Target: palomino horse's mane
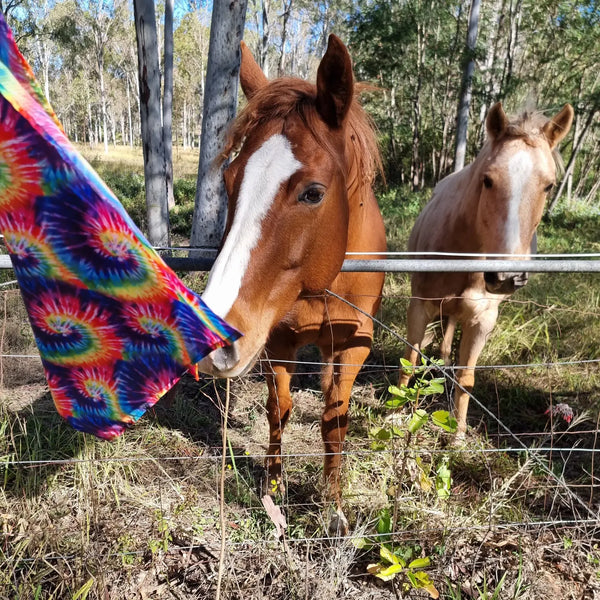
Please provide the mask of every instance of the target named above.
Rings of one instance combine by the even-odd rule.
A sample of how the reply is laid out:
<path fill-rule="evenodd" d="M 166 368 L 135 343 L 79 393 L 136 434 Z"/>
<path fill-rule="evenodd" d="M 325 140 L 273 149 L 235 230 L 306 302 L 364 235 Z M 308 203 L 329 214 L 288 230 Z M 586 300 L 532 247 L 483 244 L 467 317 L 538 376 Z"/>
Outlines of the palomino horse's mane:
<path fill-rule="evenodd" d="M 546 140 L 543 128 L 550 121 L 542 112 L 527 110 L 516 116 L 510 117 L 508 124 L 500 140 L 507 139 L 521 139 L 527 144 L 533 146 L 537 144 L 540 140 Z M 553 148 L 552 153 L 556 168 L 559 173 L 563 173 L 564 167 L 562 158 L 557 148 Z M 490 150 L 493 143 L 488 139 L 484 145 L 479 156 L 486 155 Z"/>
<path fill-rule="evenodd" d="M 297 78 L 285 77 L 271 81 L 268 85 L 255 92 L 228 130 L 226 142 L 221 157 L 221 161 L 225 160 L 233 153 L 239 150 L 249 132 L 262 123 L 278 119 L 283 120 L 292 115 L 299 115 L 317 142 L 333 156 L 337 156 L 328 138 L 320 134 L 317 125 L 320 119 L 316 108 L 317 89 L 315 85 Z M 377 171 L 383 172 L 381 159 L 372 122 L 357 100 L 355 95 L 348 114 L 346 145 L 350 153 L 351 161 L 349 177 L 359 177 L 358 185 L 370 186 Z M 366 86 L 355 86 L 357 92 L 364 90 Z"/>

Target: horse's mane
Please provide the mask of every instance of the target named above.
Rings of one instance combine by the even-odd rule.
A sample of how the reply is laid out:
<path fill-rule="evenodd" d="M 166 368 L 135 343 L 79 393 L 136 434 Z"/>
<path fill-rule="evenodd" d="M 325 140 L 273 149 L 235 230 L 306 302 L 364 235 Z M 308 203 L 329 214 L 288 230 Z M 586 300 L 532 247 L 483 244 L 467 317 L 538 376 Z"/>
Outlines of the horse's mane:
<path fill-rule="evenodd" d="M 533 110 L 525 110 L 516 116 L 509 117 L 509 122 L 501 138 L 499 139 L 521 139 L 528 145 L 534 146 L 541 140 L 547 141 L 543 129 L 546 124 L 549 120 L 544 114 L 539 111 Z M 557 148 L 553 148 L 552 153 L 557 171 L 561 174 L 564 170 L 564 166 L 562 158 Z M 484 145 L 484 149 L 489 150 L 492 144 L 489 139 Z M 485 153 L 481 152 L 480 155 Z"/>
<path fill-rule="evenodd" d="M 234 121 L 230 124 L 220 160 L 224 161 L 240 148 L 249 132 L 261 123 L 276 119 L 284 120 L 291 115 L 299 115 L 317 142 L 334 157 L 335 153 L 328 137 L 319 135 L 317 125 L 319 118 L 316 107 L 316 85 L 297 78 L 285 77 L 271 81 L 252 96 Z M 358 101 L 355 95 L 348 114 L 346 143 L 355 164 L 357 178 L 360 174 L 360 184 L 371 185 L 377 170 L 383 173 L 381 158 L 372 122 Z M 359 84 L 355 87 L 357 95 L 366 87 Z"/>

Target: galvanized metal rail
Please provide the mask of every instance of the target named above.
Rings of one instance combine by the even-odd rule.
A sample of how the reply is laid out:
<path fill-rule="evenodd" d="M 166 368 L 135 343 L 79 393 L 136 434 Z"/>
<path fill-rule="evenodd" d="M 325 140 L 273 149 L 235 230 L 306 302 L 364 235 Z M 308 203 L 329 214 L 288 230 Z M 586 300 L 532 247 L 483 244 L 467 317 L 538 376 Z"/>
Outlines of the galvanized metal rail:
<path fill-rule="evenodd" d="M 578 259 L 544 259 L 542 254 L 536 258 L 527 260 L 521 259 L 516 260 L 494 259 L 417 259 L 413 258 L 379 259 L 346 259 L 343 264 L 342 271 L 347 272 L 480 272 L 564 272 L 595 273 L 600 272 L 600 260 Z M 163 256 L 164 261 L 174 270 L 183 272 L 196 271 L 209 271 L 214 263 L 214 257 L 181 257 Z M 11 269 L 12 265 L 8 255 L 0 255 L 0 269 Z"/>

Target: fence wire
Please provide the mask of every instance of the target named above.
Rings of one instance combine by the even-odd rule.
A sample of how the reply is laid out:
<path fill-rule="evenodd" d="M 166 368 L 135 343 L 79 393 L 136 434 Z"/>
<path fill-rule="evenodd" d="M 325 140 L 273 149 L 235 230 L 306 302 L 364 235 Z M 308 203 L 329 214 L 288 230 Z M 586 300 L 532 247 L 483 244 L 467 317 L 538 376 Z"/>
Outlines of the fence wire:
<path fill-rule="evenodd" d="M 519 473 L 504 481 L 490 470 L 489 486 L 494 489 L 506 487 L 507 495 L 538 495 L 550 518 L 525 516 L 521 519 L 505 518 L 498 507 L 484 506 L 489 512 L 488 522 L 474 523 L 450 517 L 447 510 L 430 510 L 426 505 L 419 508 L 431 520 L 448 521 L 437 526 L 423 517 L 413 528 L 398 527 L 383 534 L 373 531 L 374 517 L 350 536 L 303 534 L 302 530 L 285 532 L 284 537 L 264 534 L 265 525 L 259 532 L 242 540 L 234 535 L 240 522 L 251 521 L 265 512 L 258 495 L 253 491 L 244 505 L 235 507 L 235 521 L 229 521 L 228 546 L 230 551 L 273 548 L 283 543 L 295 546 L 340 543 L 352 544 L 362 536 L 377 544 L 392 539 L 399 543 L 461 535 L 470 536 L 515 532 L 520 535 L 550 529 L 560 537 L 580 535 L 592 541 L 600 541 L 600 515 L 597 503 L 600 480 L 594 468 L 598 453 L 597 439 L 600 432 L 597 419 L 594 425 L 589 418 L 562 430 L 538 431 L 514 431 L 476 395 L 469 394 L 471 400 L 488 424 L 494 423 L 499 432 L 487 435 L 503 441 L 498 447 L 482 444 L 475 448 L 438 445 L 423 452 L 432 464 L 446 456 L 473 458 L 487 469 L 493 469 L 495 457 L 509 456 L 519 463 Z M 18 447 L 0 453 L 0 476 L 6 481 L 18 472 L 41 468 L 76 469 L 86 465 L 128 465 L 141 469 L 146 465 L 156 467 L 165 474 L 154 505 L 161 514 L 171 514 L 165 490 L 179 486 L 171 472 L 179 465 L 210 464 L 215 472 L 222 458 L 220 445 L 207 443 L 198 448 L 199 456 L 182 453 L 98 456 L 101 452 L 87 452 L 88 456 L 63 458 L 22 458 Z M 6 309 L 18 311 L 21 324 L 7 323 L 6 314 L 0 335 L 0 381 L 5 384 L 10 361 L 40 358 L 34 351 L 10 352 L 10 346 L 16 335 L 27 331 L 24 311 L 10 295 L 16 295 L 16 290 L 4 291 L 6 303 L 16 303 Z M 373 449 L 373 438 L 364 432 L 349 435 L 347 450 L 342 453 L 344 460 L 365 464 L 380 452 L 388 453 L 391 461 L 401 462 L 405 456 L 414 463 L 416 450 L 402 446 L 402 439 L 393 440 L 385 451 Z M 231 487 L 237 481 L 238 489 L 253 489 L 252 470 L 241 472 L 240 464 L 263 462 L 269 455 L 256 449 L 267 440 L 249 437 L 247 452 L 239 451 L 237 440 L 226 455 L 232 472 L 228 474 Z M 595 368 L 600 360 L 591 358 L 476 366 L 479 371 L 567 370 L 571 368 Z M 299 496 L 288 491 L 280 498 L 280 504 L 288 518 L 296 511 L 301 515 L 327 511 L 328 503 L 317 498 L 302 502 Z M 323 451 L 282 452 L 287 477 L 298 469 L 297 463 L 315 464 L 325 456 Z M 397 379 L 397 365 L 376 362 L 365 364 L 362 373 L 372 378 Z M 18 558 L 24 564 L 67 562 L 77 560 L 78 554 L 54 552 L 38 556 Z M 164 555 L 207 552 L 206 543 L 177 543 L 175 537 L 165 548 Z M 324 362 L 311 359 L 295 361 L 297 375 L 316 376 Z M 564 472 L 580 456 L 590 457 L 592 463 L 583 471 L 584 481 Z M 248 383 L 240 380 L 237 395 L 244 393 L 244 385 L 258 386 L 268 366 L 268 361 L 260 361 L 259 371 L 249 374 Z M 105 557 L 125 561 L 134 556 L 142 560 L 148 550 L 110 550 Z M 459 482 L 452 501 L 458 504 L 473 502 L 473 491 L 463 482 Z M 378 330 L 387 333 L 401 348 L 406 342 L 393 328 L 376 318 Z M 450 388 L 458 386 L 454 373 L 461 366 L 453 365 L 438 369 Z M 423 502 L 422 490 L 404 494 L 403 499 L 412 511 Z M 372 498 L 374 516 L 380 506 L 380 490 L 361 491 L 361 500 Z M 209 545 L 205 560 L 210 564 L 217 549 L 214 542 Z M 5 525 L 0 538 L 5 537 L 5 546 L 11 538 L 10 525 Z M 31 369 L 22 366 L 17 372 L 32 376 Z M 265 419 L 265 410 L 257 408 L 259 419 Z M 394 300 L 408 301 L 409 296 L 394 296 Z M 27 419 L 27 411 L 19 413 L 18 419 Z M 317 431 L 313 431 L 315 444 L 320 443 Z M 308 481 L 315 485 L 315 477 L 308 474 Z M 303 387 L 305 393 L 318 394 L 309 388 Z M 125 525 L 120 531 L 122 537 L 127 530 Z M 589 491 L 589 500 L 583 497 Z M 95 511 L 92 504 L 87 510 Z"/>

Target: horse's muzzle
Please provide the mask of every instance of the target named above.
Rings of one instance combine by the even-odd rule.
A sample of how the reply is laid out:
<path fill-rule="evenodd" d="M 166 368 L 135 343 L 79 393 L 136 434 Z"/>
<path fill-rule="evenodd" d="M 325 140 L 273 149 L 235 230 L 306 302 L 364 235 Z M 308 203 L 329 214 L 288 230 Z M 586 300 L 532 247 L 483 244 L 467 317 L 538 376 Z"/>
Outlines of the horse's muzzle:
<path fill-rule="evenodd" d="M 237 341 L 231 345 L 226 347 L 216 349 L 198 363 L 199 371 L 220 378 L 230 378 L 244 375 L 252 369 L 262 349 L 249 359 L 241 357 Z"/>
<path fill-rule="evenodd" d="M 218 377 L 233 377 L 239 374 L 237 371 L 241 371 L 239 363 L 239 355 L 236 343 L 229 346 L 216 349 L 203 359 L 198 365 L 200 371 Z"/>
<path fill-rule="evenodd" d="M 524 272 L 519 273 L 503 272 L 499 273 L 493 272 L 484 272 L 484 278 L 486 289 L 489 293 L 505 295 L 514 293 L 518 289 L 526 285 L 528 281 L 528 273 Z"/>

